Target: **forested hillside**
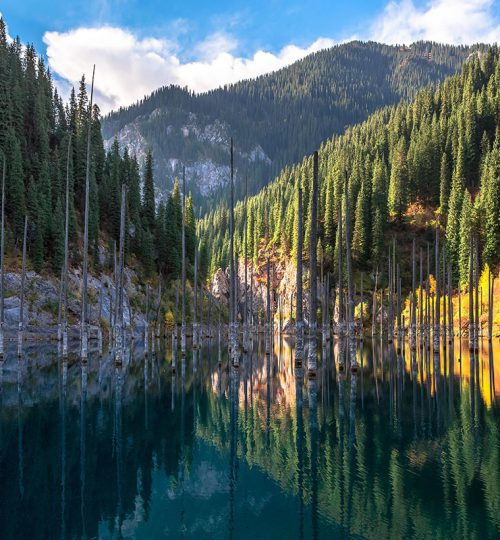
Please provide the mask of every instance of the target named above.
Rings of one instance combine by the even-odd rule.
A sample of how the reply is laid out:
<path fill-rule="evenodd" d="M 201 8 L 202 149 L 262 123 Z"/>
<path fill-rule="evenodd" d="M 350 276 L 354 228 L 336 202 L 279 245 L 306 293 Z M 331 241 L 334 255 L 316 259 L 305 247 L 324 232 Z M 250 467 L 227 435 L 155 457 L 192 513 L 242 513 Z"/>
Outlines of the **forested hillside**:
<path fill-rule="evenodd" d="M 81 263 L 88 121 L 89 117 L 89 99 L 83 78 L 77 92 L 73 90 L 68 104 L 64 104 L 54 85 L 47 67 L 31 45 L 24 47 L 19 39 L 8 44 L 4 21 L 0 18 L 0 175 L 4 153 L 6 194 L 5 198 L 7 255 L 19 256 L 22 248 L 25 215 L 28 215 L 28 254 L 34 269 L 38 271 L 46 270 L 59 275 L 64 255 L 64 219 L 66 180 L 69 179 L 70 264 L 77 266 Z M 138 268 L 147 276 L 157 269 L 166 277 L 178 276 L 180 270 L 181 200 L 179 189 L 174 189 L 166 204 L 156 207 L 153 171 L 153 158 L 150 152 L 146 154 L 143 178 L 141 178 L 137 158 L 115 142 L 109 151 L 105 152 L 101 132 L 99 106 L 94 104 L 91 114 L 89 241 L 92 269 L 113 269 L 113 247 L 119 236 L 121 185 L 126 184 L 127 254 L 129 264 L 139 263 Z M 188 259 L 192 264 L 194 257 L 195 219 L 191 196 L 186 201 L 186 235 Z"/>
<path fill-rule="evenodd" d="M 358 269 L 371 270 L 385 261 L 389 240 L 393 233 L 399 233 L 400 243 L 397 249 L 401 251 L 410 246 L 412 236 L 419 227 L 419 243 L 425 242 L 425 229 L 432 230 L 437 219 L 446 235 L 448 259 L 453 265 L 455 280 L 466 280 L 469 262 L 470 236 L 474 230 L 480 235 L 483 262 L 495 267 L 500 261 L 500 55 L 496 46 L 483 54 L 476 54 L 466 62 L 460 74 L 447 79 L 434 90 L 422 89 L 411 104 L 400 104 L 378 111 L 362 124 L 348 129 L 345 134 L 331 138 L 319 148 L 320 172 L 318 261 L 323 259 L 326 268 L 336 272 L 337 231 L 338 207 L 343 198 L 345 176 L 347 174 L 353 254 Z M 247 228 L 249 252 L 254 261 L 265 253 L 281 259 L 295 257 L 297 246 L 297 193 L 300 184 L 304 194 L 304 259 L 308 252 L 313 161 L 309 155 L 299 165 L 284 168 L 277 179 L 255 196 L 249 198 Z M 200 234 L 209 247 L 211 271 L 227 266 L 229 240 L 227 207 L 222 203 L 201 221 Z M 244 204 L 238 203 L 235 210 L 237 252 L 243 254 L 244 222 Z"/>
<path fill-rule="evenodd" d="M 228 178 L 228 143 L 231 135 L 235 141 L 237 177 L 248 176 L 250 193 L 255 193 L 285 166 L 297 162 L 334 134 L 341 134 L 347 126 L 362 121 L 379 108 L 413 98 L 419 89 L 442 80 L 447 76 L 455 73 L 474 50 L 484 50 L 483 46 L 457 47 L 421 41 L 408 47 L 396 47 L 375 43 L 351 42 L 318 52 L 276 72 L 199 95 L 175 86 L 162 88 L 133 106 L 114 112 L 103 120 L 103 134 L 109 145 L 116 134 L 121 144 L 128 144 L 140 156 L 150 146 L 156 158 L 158 187 L 170 190 L 183 165 L 187 168 L 188 185 L 193 191 L 196 200 L 208 208 L 226 194 L 225 186 Z M 236 199 L 243 197 L 241 185 L 236 192 Z"/>

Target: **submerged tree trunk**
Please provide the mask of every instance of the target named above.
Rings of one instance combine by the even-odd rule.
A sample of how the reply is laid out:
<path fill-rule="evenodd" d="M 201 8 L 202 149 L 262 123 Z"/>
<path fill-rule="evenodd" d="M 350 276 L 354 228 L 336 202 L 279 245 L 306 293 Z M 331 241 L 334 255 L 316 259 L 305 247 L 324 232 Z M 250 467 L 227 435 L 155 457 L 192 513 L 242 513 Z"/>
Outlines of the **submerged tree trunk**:
<path fill-rule="evenodd" d="M 6 160 L 4 154 L 3 161 L 2 184 L 1 207 L 1 220 L 0 243 L 0 358 L 3 358 L 4 354 L 4 238 L 5 216 L 5 187 L 6 165 Z"/>
<path fill-rule="evenodd" d="M 27 241 L 27 236 L 28 218 L 26 215 L 25 218 L 23 240 L 22 263 L 21 286 L 20 310 L 18 338 L 18 356 L 22 355 L 23 340 L 24 320 L 24 313 L 25 291 L 26 267 Z"/>
<path fill-rule="evenodd" d="M 348 311 L 349 345 L 349 357 L 350 365 L 352 370 L 357 370 L 358 366 L 356 356 L 356 342 L 355 335 L 354 312 L 353 278 L 352 267 L 351 245 L 350 238 L 349 215 L 348 186 L 348 181 L 347 174 L 346 172 L 345 181 L 345 226 L 346 248 L 347 275 L 348 287 Z"/>
<path fill-rule="evenodd" d="M 469 350 L 472 351 L 474 350 L 474 297 L 473 293 L 474 285 L 474 259 L 473 255 L 474 245 L 472 234 L 471 233 L 470 242 L 469 267 Z"/>
<path fill-rule="evenodd" d="M 184 357 L 186 353 L 186 249 L 185 228 L 186 214 L 185 216 L 186 208 L 186 191 L 185 168 L 183 166 L 183 182 L 182 205 L 182 219 L 181 242 L 181 254 L 182 258 L 181 269 L 182 291 L 182 311 L 181 334 L 181 353 Z"/>
<path fill-rule="evenodd" d="M 299 183 L 298 190 L 298 204 L 297 227 L 296 280 L 296 348 L 295 353 L 297 366 L 301 366 L 304 356 L 304 340 L 303 317 L 303 293 L 302 289 L 303 277 L 303 263 L 302 259 L 303 255 L 303 219 L 302 196 L 302 188 L 300 184 L 300 180 L 296 179 Z"/>
<path fill-rule="evenodd" d="M 88 331 L 87 322 L 88 266 L 88 247 L 89 225 L 89 205 L 90 183 L 90 161 L 91 131 L 92 117 L 93 95 L 95 68 L 95 64 L 93 69 L 89 110 L 88 115 L 87 138 L 86 169 L 85 192 L 84 234 L 83 272 L 82 308 L 81 311 L 81 357 L 82 361 L 86 362 L 88 357 Z"/>
<path fill-rule="evenodd" d="M 313 160 L 313 179 L 312 192 L 311 215 L 310 238 L 310 298 L 309 302 L 310 306 L 309 329 L 310 339 L 311 337 L 308 359 L 308 373 L 314 373 L 317 368 L 317 346 L 316 342 L 317 334 L 317 244 L 317 218 L 318 196 L 318 152 L 315 150 Z"/>
<path fill-rule="evenodd" d="M 116 285 L 115 312 L 115 340 L 116 344 L 115 355 L 115 362 L 121 365 L 123 358 L 124 336 L 124 295 L 123 291 L 124 283 L 124 254 L 125 232 L 125 208 L 126 198 L 125 185 L 122 183 L 121 198 L 120 221 L 120 243 L 119 248 L 118 277 Z"/>
<path fill-rule="evenodd" d="M 244 211 L 244 283 L 244 301 L 243 324 L 243 348 L 246 353 L 248 349 L 248 230 L 247 232 L 248 224 L 248 178 L 245 176 L 245 188 Z"/>
<path fill-rule="evenodd" d="M 416 349 L 416 309 L 417 305 L 416 290 L 416 269 L 415 238 L 413 238 L 412 245 L 412 280 L 411 303 L 411 331 L 410 338 L 411 344 L 411 349 L 414 350 Z"/>
<path fill-rule="evenodd" d="M 339 295 L 338 318 L 338 333 L 339 339 L 343 339 L 345 334 L 344 301 L 344 290 L 343 267 L 343 243 L 341 202 L 339 199 L 338 208 L 338 263 Z M 343 362 L 343 357 L 341 359 Z"/>
<path fill-rule="evenodd" d="M 434 323 L 433 344 L 433 348 L 434 354 L 439 354 L 440 344 L 440 281 L 439 276 L 440 272 L 439 255 L 439 224 L 436 225 L 435 248 L 435 286 L 436 290 L 435 297 L 435 314 Z"/>
<path fill-rule="evenodd" d="M 271 335 L 272 331 L 271 308 L 271 302 L 270 279 L 270 260 L 268 256 L 267 260 L 266 277 L 266 312 L 265 335 L 265 341 L 266 355 L 269 355 L 271 351 Z"/>
<path fill-rule="evenodd" d="M 237 302 L 236 295 L 235 255 L 234 252 L 234 184 L 234 157 L 233 140 L 231 137 L 230 146 L 230 308 L 229 343 L 233 364 L 238 363 L 237 354 L 237 337 L 236 314 L 236 306 Z"/>

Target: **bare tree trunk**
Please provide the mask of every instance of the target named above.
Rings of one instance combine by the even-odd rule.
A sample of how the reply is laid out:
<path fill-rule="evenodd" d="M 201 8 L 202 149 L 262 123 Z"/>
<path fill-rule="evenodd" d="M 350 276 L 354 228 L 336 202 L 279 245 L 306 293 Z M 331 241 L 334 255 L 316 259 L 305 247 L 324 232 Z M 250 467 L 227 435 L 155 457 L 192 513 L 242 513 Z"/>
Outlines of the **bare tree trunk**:
<path fill-rule="evenodd" d="M 186 354 L 186 241 L 185 237 L 186 207 L 186 191 L 185 168 L 183 166 L 183 182 L 182 205 L 182 219 L 181 242 L 181 254 L 182 258 L 181 269 L 182 293 L 182 310 L 181 333 L 181 353 L 184 358 Z"/>
<path fill-rule="evenodd" d="M 5 153 L 3 159 L 2 187 L 1 204 L 1 220 L 0 243 L 0 358 L 4 358 L 4 249 L 4 244 L 5 210 L 5 187 L 6 165 Z"/>
<path fill-rule="evenodd" d="M 448 265 L 448 319 L 449 325 L 448 336 L 448 340 L 449 344 L 453 344 L 454 334 L 454 318 L 453 307 L 452 274 L 452 266 L 451 261 Z"/>
<path fill-rule="evenodd" d="M 356 342 L 354 318 L 354 305 L 353 282 L 352 263 L 349 218 L 348 182 L 347 172 L 345 178 L 345 226 L 346 248 L 347 275 L 348 287 L 348 322 L 349 344 L 349 359 L 351 370 L 355 371 L 358 369 L 358 365 L 356 357 Z"/>
<path fill-rule="evenodd" d="M 424 348 L 423 347 L 423 319 L 424 321 L 423 312 L 423 251 L 421 247 L 420 249 L 419 272 L 419 333 L 420 349 Z"/>
<path fill-rule="evenodd" d="M 443 304 L 443 323 L 442 327 L 443 337 L 443 345 L 446 351 L 447 337 L 447 293 L 447 289 L 446 284 L 447 280 L 446 267 L 446 250 L 444 245 L 442 251 L 443 255 L 442 257 L 443 261 L 442 270 L 442 282 Z"/>
<path fill-rule="evenodd" d="M 231 137 L 230 146 L 230 309 L 229 342 L 232 360 L 234 362 L 237 358 L 237 351 L 236 306 L 236 283 L 235 266 L 234 243 L 234 165 L 233 140 Z"/>
<path fill-rule="evenodd" d="M 265 339 L 266 355 L 269 355 L 271 347 L 270 347 L 272 327 L 271 314 L 271 304 L 270 281 L 270 260 L 268 256 L 267 260 L 266 277 L 267 275 L 266 284 L 266 314 L 265 335 Z"/>
<path fill-rule="evenodd" d="M 198 254 L 197 239 L 195 234 L 195 242 L 194 265 L 194 297 L 192 334 L 193 332 L 193 348 L 197 349 L 199 345 L 199 339 L 198 316 Z"/>
<path fill-rule="evenodd" d="M 376 319 L 377 307 L 377 298 L 378 276 L 378 268 L 377 266 L 375 273 L 375 280 L 373 293 L 372 306 L 372 340 L 375 334 Z M 382 307 L 382 303 L 381 301 L 381 305 Z"/>
<path fill-rule="evenodd" d="M 479 264 L 479 257 L 478 252 L 479 248 L 478 243 L 478 238 L 476 234 L 474 237 L 474 247 L 475 281 L 475 322 L 476 322 L 474 330 L 474 348 L 477 353 L 479 349 L 479 339 L 481 330 L 480 326 L 479 307 L 479 275 L 480 271 Z"/>
<path fill-rule="evenodd" d="M 474 285 L 474 258 L 473 254 L 474 248 L 474 244 L 472 235 L 471 233 L 470 242 L 469 269 L 469 350 L 472 351 L 474 350 L 474 297 L 473 293 Z"/>
<path fill-rule="evenodd" d="M 440 350 L 440 282 L 439 275 L 440 271 L 439 258 L 439 224 L 436 225 L 435 242 L 435 281 L 436 285 L 435 308 L 434 333 L 433 336 L 433 346 L 434 354 L 439 354 Z"/>
<path fill-rule="evenodd" d="M 345 332 L 344 305 L 344 291 L 343 268 L 343 244 L 342 221 L 341 201 L 339 199 L 338 208 L 338 262 L 339 296 L 338 319 L 338 333 L 339 339 L 343 339 Z"/>
<path fill-rule="evenodd" d="M 19 324 L 18 339 L 18 356 L 22 355 L 23 342 L 24 320 L 24 313 L 25 291 L 26 267 L 27 241 L 27 236 L 28 218 L 26 215 L 25 218 L 23 240 L 22 264 L 21 285 L 20 312 Z"/>
<path fill-rule="evenodd" d="M 81 357 L 82 361 L 86 362 L 88 357 L 88 332 L 87 321 L 88 267 L 88 260 L 89 210 L 90 174 L 90 156 L 92 115 L 93 97 L 93 93 L 95 69 L 95 64 L 93 69 L 89 110 L 88 116 L 87 139 L 86 170 L 85 195 L 84 233 L 83 273 L 82 307 L 81 320 Z"/>
<path fill-rule="evenodd" d="M 120 236 L 119 255 L 117 288 L 115 302 L 115 339 L 116 343 L 115 356 L 115 362 L 121 365 L 123 358 L 124 336 L 124 295 L 123 291 L 124 283 L 124 254 L 125 232 L 125 217 L 126 199 L 125 184 L 122 184 L 121 197 L 120 224 Z M 130 317 L 130 308 L 129 315 Z"/>
<path fill-rule="evenodd" d="M 303 263 L 302 259 L 303 255 L 303 220 L 302 197 L 302 189 L 299 178 L 297 181 L 299 183 L 298 190 L 298 208 L 297 225 L 298 229 L 297 234 L 296 289 L 296 347 L 295 354 L 297 367 L 301 367 L 304 356 L 304 339 L 303 316 L 303 293 L 302 289 L 303 275 Z"/>
<path fill-rule="evenodd" d="M 243 344 L 244 352 L 247 352 L 248 348 L 248 230 L 247 232 L 248 224 L 248 179 L 246 175 L 245 180 L 245 188 L 244 211 L 244 261 L 245 266 L 244 271 L 244 289 L 245 299 L 244 303 L 243 324 L 244 331 L 243 332 Z"/>
<path fill-rule="evenodd" d="M 316 342 L 317 336 L 317 240 L 317 218 L 318 196 L 318 152 L 315 150 L 313 160 L 313 179 L 312 192 L 311 215 L 310 240 L 310 307 L 310 316 L 309 327 L 310 341 L 308 359 L 308 373 L 315 374 L 317 367 L 317 346 Z"/>
<path fill-rule="evenodd" d="M 149 286 L 147 283 L 146 288 L 146 302 L 145 319 L 144 340 L 144 348 L 145 356 L 149 355 L 148 354 L 148 345 L 149 323 Z"/>
<path fill-rule="evenodd" d="M 416 287 L 416 267 L 415 238 L 413 238 L 412 245 L 412 281 L 411 304 L 411 332 L 410 336 L 411 344 L 411 349 L 416 351 L 416 310 L 417 306 Z"/>
<path fill-rule="evenodd" d="M 494 288 L 495 276 L 491 274 L 491 272 L 489 269 L 488 282 L 488 339 L 490 343 L 492 342 L 493 332 L 494 308 Z"/>
<path fill-rule="evenodd" d="M 397 305 L 396 310 L 397 308 L 397 323 L 398 327 L 397 332 L 397 354 L 401 354 L 402 333 L 401 306 L 401 288 L 400 267 L 397 263 L 396 270 L 396 290 L 397 300 L 396 298 Z"/>
<path fill-rule="evenodd" d="M 363 341 L 364 333 L 364 316 L 363 295 L 363 272 L 361 272 L 360 294 L 361 298 L 360 311 L 360 317 L 361 321 L 360 326 L 360 335 L 361 341 Z"/>

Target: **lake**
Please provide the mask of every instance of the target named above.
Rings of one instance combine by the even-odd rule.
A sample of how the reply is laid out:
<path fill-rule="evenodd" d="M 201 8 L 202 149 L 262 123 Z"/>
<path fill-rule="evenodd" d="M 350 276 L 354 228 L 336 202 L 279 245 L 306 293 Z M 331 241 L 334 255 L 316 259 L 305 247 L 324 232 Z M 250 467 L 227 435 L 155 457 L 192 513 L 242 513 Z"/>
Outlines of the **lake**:
<path fill-rule="evenodd" d="M 293 348 L 286 340 L 275 339 L 273 353 L 266 357 L 263 343 L 255 343 L 252 352 L 241 357 L 239 369 L 229 366 L 227 348 L 208 343 L 182 360 L 177 353 L 174 363 L 169 340 L 158 354 L 145 357 L 140 345 L 127 352 L 123 367 L 115 367 L 112 355 L 92 355 L 84 367 L 75 355 L 63 363 L 54 344 L 31 348 L 19 362 L 13 349 L 0 364 L 0 539 L 151 538 L 241 539 L 314 538 L 500 538 L 500 342 L 496 340 L 491 349 L 484 340 L 478 355 L 470 357 L 466 341 L 435 357 L 406 350 L 401 356 L 385 343 L 366 341 L 358 352 L 361 370 L 356 374 L 336 370 L 337 342 L 319 352 L 318 372 L 314 379 L 295 367 Z"/>

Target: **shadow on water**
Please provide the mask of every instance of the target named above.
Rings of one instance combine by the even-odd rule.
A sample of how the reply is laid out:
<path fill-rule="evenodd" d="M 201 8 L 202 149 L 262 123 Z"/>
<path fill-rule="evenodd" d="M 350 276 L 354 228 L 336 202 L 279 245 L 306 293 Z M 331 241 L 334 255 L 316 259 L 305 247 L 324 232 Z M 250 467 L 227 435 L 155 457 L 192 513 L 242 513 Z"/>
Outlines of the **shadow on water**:
<path fill-rule="evenodd" d="M 147 357 L 140 346 L 127 352 L 122 367 L 116 367 L 111 353 L 90 355 L 88 365 L 81 365 L 75 354 L 64 362 L 53 345 L 28 349 L 19 361 L 14 350 L 0 365 L 0 538 L 253 538 L 257 537 L 324 538 L 498 538 L 500 534 L 500 345 L 484 342 L 476 356 L 458 342 L 436 357 L 424 349 L 400 352 L 377 340 L 358 347 L 358 374 L 337 367 L 345 363 L 346 345 L 334 340 L 318 351 L 317 377 L 309 377 L 306 368 L 295 368 L 293 348 L 288 341 L 276 338 L 272 353 L 266 356 L 264 344 L 257 341 L 235 369 L 229 361 L 227 347 L 207 344 L 184 357 L 161 344 Z"/>

